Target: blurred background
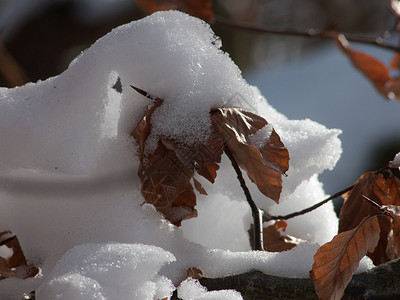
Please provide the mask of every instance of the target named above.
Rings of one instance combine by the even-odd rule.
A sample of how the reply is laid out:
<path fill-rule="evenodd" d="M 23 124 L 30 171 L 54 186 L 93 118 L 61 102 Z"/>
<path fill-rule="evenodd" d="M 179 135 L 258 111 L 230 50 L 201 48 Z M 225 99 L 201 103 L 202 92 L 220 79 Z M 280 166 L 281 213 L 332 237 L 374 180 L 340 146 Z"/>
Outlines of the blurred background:
<path fill-rule="evenodd" d="M 243 73 L 244 78 L 250 83 L 258 87 L 271 105 L 291 119 L 312 119 L 330 128 L 342 129 L 343 156 L 334 170 L 324 172 L 320 177 L 328 194 L 336 192 L 352 184 L 362 173 L 382 167 L 400 151 L 400 101 L 388 101 L 378 94 L 371 85 L 340 51 L 332 40 L 263 33 L 252 30 L 242 30 L 216 22 L 211 27 L 221 37 L 224 51 L 228 52 Z M 146 1 L 122 0 L 0 0 L 0 87 L 12 87 L 45 79 L 63 72 L 77 55 L 113 28 L 125 23 L 145 17 L 148 12 L 144 8 Z M 238 0 L 214 0 L 211 5 L 216 19 L 225 18 L 234 22 L 241 22 L 256 27 L 265 26 L 284 31 L 297 31 L 312 32 L 328 29 L 361 36 L 384 38 L 386 42 L 398 45 L 398 37 L 394 30 L 396 22 L 388 7 L 389 1 L 375 0 L 262 0 L 243 1 Z M 366 52 L 389 64 L 395 52 L 374 46 L 352 43 L 352 47 Z M 151 2 L 161 5 L 169 0 L 156 0 Z"/>

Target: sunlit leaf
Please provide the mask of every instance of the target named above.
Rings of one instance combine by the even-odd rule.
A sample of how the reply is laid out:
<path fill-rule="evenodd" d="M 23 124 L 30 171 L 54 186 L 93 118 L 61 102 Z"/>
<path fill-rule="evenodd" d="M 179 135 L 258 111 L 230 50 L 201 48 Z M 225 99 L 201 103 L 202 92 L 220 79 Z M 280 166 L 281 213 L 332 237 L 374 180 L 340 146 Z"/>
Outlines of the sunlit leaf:
<path fill-rule="evenodd" d="M 372 252 L 378 243 L 380 235 L 380 227 L 377 216 L 368 216 L 362 220 L 355 228 L 338 234 L 329 242 L 320 247 L 314 256 L 314 261 L 310 275 L 319 299 L 341 299 L 347 285 L 350 281 L 354 272 L 357 268 L 361 259 L 368 251 Z"/>
<path fill-rule="evenodd" d="M 236 108 L 219 108 L 212 111 L 212 119 L 213 125 L 220 133 L 225 145 L 230 151 L 240 167 L 247 172 L 248 176 L 257 186 L 262 193 L 273 200 L 278 203 L 282 186 L 282 176 L 288 170 L 289 154 L 273 128 L 264 146 L 259 148 L 252 144 L 250 137 L 269 123 L 266 120 L 259 116 L 247 111 Z"/>
<path fill-rule="evenodd" d="M 355 185 L 352 190 L 342 196 L 345 200 L 340 212 L 339 221 L 339 232 L 346 231 L 356 227 L 362 219 L 369 215 L 373 215 L 380 212 L 378 208 L 370 204 L 364 197 L 365 196 L 373 200 L 379 205 L 396 205 L 400 204 L 400 198 L 399 194 L 400 182 L 390 171 L 383 171 L 379 172 L 369 172 L 362 175 Z M 388 235 L 392 228 L 392 221 L 388 218 L 380 218 L 379 221 L 381 233 L 379 242 L 374 252 L 367 254 L 373 260 L 374 264 L 378 265 L 392 259 L 387 255 Z"/>
<path fill-rule="evenodd" d="M 278 229 L 282 227 L 283 224 L 282 221 L 277 221 L 275 224 L 264 227 L 263 232 L 263 241 L 264 249 L 269 252 L 281 252 L 289 250 L 293 248 L 299 244 L 305 242 L 305 240 L 289 235 L 282 235 Z"/>
<path fill-rule="evenodd" d="M 0 246 L 7 247 L 11 255 L 7 257 L 0 257 L 0 280 L 5 278 L 14 277 L 18 278 L 23 279 L 36 276 L 40 270 L 33 266 L 28 265 L 27 261 L 25 257 L 17 237 L 10 230 L 6 231 L 0 232 Z"/>

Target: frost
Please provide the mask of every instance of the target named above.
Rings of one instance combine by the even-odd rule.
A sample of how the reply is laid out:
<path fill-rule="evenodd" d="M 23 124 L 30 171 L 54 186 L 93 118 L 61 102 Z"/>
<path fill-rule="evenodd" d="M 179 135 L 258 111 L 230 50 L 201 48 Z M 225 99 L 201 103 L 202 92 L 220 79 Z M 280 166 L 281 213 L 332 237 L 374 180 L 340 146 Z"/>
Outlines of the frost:
<path fill-rule="evenodd" d="M 25 280 L 11 278 L 0 282 L 0 297 L 6 299 L 19 299 L 22 293 L 37 289 L 40 299 L 98 299 L 124 299 L 133 294 L 140 299 L 168 297 L 174 287 L 185 279 L 186 270 L 191 267 L 200 268 L 206 277 L 232 275 L 256 269 L 270 274 L 294 277 L 307 277 L 317 244 L 331 239 L 337 226 L 337 219 L 331 206 L 327 205 L 307 216 L 288 222 L 287 233 L 312 241 L 283 253 L 262 253 L 250 251 L 247 233 L 251 220 L 251 215 L 229 160 L 224 156 L 214 185 L 201 181 L 209 196 L 198 195 L 199 217 L 184 222 L 181 228 L 173 227 L 150 205 L 143 205 L 137 173 L 138 161 L 135 142 L 129 135 L 152 103 L 129 86 L 134 85 L 166 101 L 153 113 L 154 133 L 173 137 L 184 144 L 190 145 L 207 140 L 210 129 L 209 111 L 211 107 L 239 106 L 263 116 L 277 132 L 290 153 L 290 168 L 284 180 L 280 206 L 266 198 L 249 182 L 252 194 L 259 206 L 273 212 L 285 213 L 321 200 L 326 196 L 317 174 L 334 167 L 341 154 L 339 130 L 327 128 L 310 120 L 290 120 L 272 108 L 258 90 L 245 82 L 238 68 L 227 55 L 220 50 L 220 43 L 206 23 L 180 12 L 169 11 L 154 14 L 146 18 L 117 28 L 99 40 L 75 59 L 64 73 L 52 78 L 13 89 L 0 88 L 0 228 L 14 230 L 30 263 L 41 268 L 43 275 Z M 201 299 L 210 299 L 214 293 L 200 293 Z M 232 299 L 241 297 L 232 291 L 225 294 Z M 114 87 L 118 81 L 121 87 L 118 92 Z M 268 136 L 269 126 L 261 135 Z M 256 140 L 261 142 L 260 136 L 253 136 Z"/>

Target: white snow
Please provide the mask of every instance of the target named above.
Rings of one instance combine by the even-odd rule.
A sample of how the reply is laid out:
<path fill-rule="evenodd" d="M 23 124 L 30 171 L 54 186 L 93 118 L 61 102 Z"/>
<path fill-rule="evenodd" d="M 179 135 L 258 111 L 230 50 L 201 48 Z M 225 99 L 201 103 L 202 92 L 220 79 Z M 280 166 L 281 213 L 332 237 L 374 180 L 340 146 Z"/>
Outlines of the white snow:
<path fill-rule="evenodd" d="M 157 295 L 156 300 L 172 296 L 172 292 L 175 288 L 170 280 L 156 275 L 159 270 L 164 264 L 174 261 L 175 257 L 170 253 L 158 247 L 138 244 L 123 244 L 107 243 L 105 244 L 86 244 L 77 246 L 70 250 L 59 260 L 49 276 L 37 291 L 37 298 L 45 300 L 64 299 L 83 299 L 122 299 L 152 299 Z M 157 292 L 158 288 L 163 291 Z"/>
<path fill-rule="evenodd" d="M 166 101 L 153 113 L 154 135 L 163 134 L 188 144 L 206 141 L 210 130 L 209 109 L 218 106 L 240 106 L 263 116 L 277 131 L 290 153 L 290 168 L 284 180 L 280 206 L 264 197 L 249 180 L 248 184 L 257 205 L 273 213 L 289 213 L 315 203 L 326 197 L 318 176 L 323 170 L 333 168 L 341 155 L 340 130 L 327 128 L 310 120 L 290 120 L 272 108 L 256 88 L 246 83 L 237 67 L 220 48 L 221 41 L 216 38 L 208 25 L 183 13 L 170 11 L 157 13 L 146 18 L 117 28 L 99 40 L 74 60 L 64 73 L 44 81 L 13 89 L 0 88 L 0 231 L 11 229 L 16 233 L 29 263 L 41 268 L 41 276 L 25 280 L 12 278 L 0 281 L 0 297 L 12 300 L 34 289 L 38 290 L 38 299 L 88 299 L 123 299 L 137 295 L 136 299 L 167 298 L 173 288 L 171 284 L 177 286 L 186 278 L 186 270 L 191 267 L 199 268 L 207 278 L 232 275 L 256 269 L 270 274 L 293 277 L 307 277 L 317 245 L 329 241 L 335 233 L 338 222 L 330 203 L 310 214 L 288 221 L 287 233 L 310 241 L 284 253 L 251 252 L 247 233 L 251 220 L 250 212 L 229 161 L 224 157 L 214 185 L 199 178 L 209 195 L 197 195 L 199 217 L 185 221 L 179 229 L 168 222 L 150 205 L 142 205 L 139 180 L 136 174 L 138 166 L 135 141 L 129 135 L 142 117 L 151 101 L 134 91 L 129 85 L 134 85 Z M 196 293 L 201 299 L 241 298 L 232 291 L 216 293 L 206 292 L 199 287 Z M 195 290 L 194 282 L 189 280 L 180 287 L 180 294 L 186 295 Z M 122 87 L 122 94 L 112 88 L 119 77 Z M 269 136 L 268 128 L 261 135 Z"/>
<path fill-rule="evenodd" d="M 400 152 L 396 154 L 392 162 L 392 166 L 393 165 L 400 168 Z"/>
<path fill-rule="evenodd" d="M 212 291 L 208 292 L 207 289 L 202 286 L 198 281 L 191 278 L 188 278 L 179 285 L 178 290 L 178 297 L 182 299 L 201 300 L 207 300 L 230 299 L 234 300 L 243 299 L 239 293 L 233 290 Z"/>

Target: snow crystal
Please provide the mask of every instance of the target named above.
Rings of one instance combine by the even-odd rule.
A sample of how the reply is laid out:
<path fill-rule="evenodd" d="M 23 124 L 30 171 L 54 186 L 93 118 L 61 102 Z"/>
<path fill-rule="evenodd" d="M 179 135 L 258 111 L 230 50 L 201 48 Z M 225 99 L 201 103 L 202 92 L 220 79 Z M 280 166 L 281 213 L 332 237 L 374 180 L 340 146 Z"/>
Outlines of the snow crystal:
<path fill-rule="evenodd" d="M 152 101 L 133 90 L 131 84 L 165 100 L 153 115 L 153 141 L 160 134 L 172 137 L 183 143 L 190 144 L 206 141 L 210 130 L 209 109 L 216 106 L 239 106 L 263 116 L 275 129 L 290 152 L 290 168 L 284 181 L 280 205 L 262 195 L 251 181 L 246 179 L 254 199 L 260 207 L 274 213 L 292 212 L 321 200 L 326 196 L 317 176 L 324 170 L 333 168 L 341 153 L 339 130 L 327 128 L 310 120 L 290 120 L 273 109 L 255 87 L 251 87 L 244 81 L 238 68 L 227 55 L 220 50 L 221 43 L 206 23 L 180 12 L 169 11 L 156 13 L 143 19 L 119 27 L 100 39 L 73 61 L 65 72 L 48 80 L 12 89 L 0 88 L 0 229 L 15 231 L 28 262 L 41 268 L 41 276 L 24 280 L 9 278 L 0 282 L 0 297 L 12 299 L 41 286 L 38 295 L 45 299 L 61 293 L 66 298 L 114 299 L 114 291 L 122 299 L 132 294 L 162 298 L 172 292 L 172 283 L 177 285 L 184 280 L 187 268 L 198 267 L 207 278 L 232 275 L 256 269 L 271 274 L 293 277 L 307 277 L 317 245 L 331 239 L 337 228 L 337 219 L 329 203 L 311 214 L 288 221 L 288 233 L 311 241 L 284 253 L 251 252 L 247 232 L 251 222 L 251 214 L 229 160 L 223 156 L 215 183 L 211 184 L 199 178 L 209 195 L 198 195 L 199 217 L 184 222 L 180 228 L 171 225 L 150 205 L 144 205 L 137 174 L 138 162 L 135 142 L 130 135 Z M 271 126 L 259 134 L 268 137 Z M 117 82 L 121 84 L 121 91 L 113 88 Z M 210 291 L 200 297 L 213 297 Z M 233 298 L 236 293 L 226 292 Z M 254 139 L 261 142 L 257 134 Z"/>

